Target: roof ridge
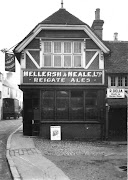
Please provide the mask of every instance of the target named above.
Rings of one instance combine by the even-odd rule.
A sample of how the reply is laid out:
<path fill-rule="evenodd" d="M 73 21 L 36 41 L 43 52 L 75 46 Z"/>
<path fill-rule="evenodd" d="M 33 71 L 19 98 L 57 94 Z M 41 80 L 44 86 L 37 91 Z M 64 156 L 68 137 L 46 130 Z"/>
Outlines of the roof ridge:
<path fill-rule="evenodd" d="M 79 25 L 83 25 L 87 24 L 85 23 L 75 16 L 69 12 L 64 8 L 61 8 L 55 12 L 38 24 L 60 24 L 75 25 L 73 24 Z"/>

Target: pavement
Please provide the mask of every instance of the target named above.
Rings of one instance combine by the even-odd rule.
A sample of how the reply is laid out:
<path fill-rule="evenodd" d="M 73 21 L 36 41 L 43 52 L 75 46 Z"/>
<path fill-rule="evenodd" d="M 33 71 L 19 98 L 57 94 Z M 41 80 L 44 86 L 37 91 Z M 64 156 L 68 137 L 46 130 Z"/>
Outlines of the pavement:
<path fill-rule="evenodd" d="M 9 136 L 7 143 L 7 147 L 6 156 L 9 164 L 13 179 L 16 180 L 69 180 L 69 179 L 64 173 L 61 169 L 60 169 L 53 163 L 42 155 L 41 153 L 35 146 L 32 138 L 27 136 L 23 136 L 23 129 L 21 125 L 20 127 Z"/>
<path fill-rule="evenodd" d="M 6 150 L 7 148 L 6 155 L 7 159 L 9 164 L 13 179 L 16 180 L 70 180 L 62 170 L 58 168 L 55 164 L 41 154 L 41 153 L 35 146 L 33 141 L 33 137 L 27 136 L 23 136 L 23 127 L 21 126 L 13 132 L 9 137 L 7 143 L 7 145 Z M 110 142 L 109 140 L 108 144 L 125 144 L 128 142 Z"/>

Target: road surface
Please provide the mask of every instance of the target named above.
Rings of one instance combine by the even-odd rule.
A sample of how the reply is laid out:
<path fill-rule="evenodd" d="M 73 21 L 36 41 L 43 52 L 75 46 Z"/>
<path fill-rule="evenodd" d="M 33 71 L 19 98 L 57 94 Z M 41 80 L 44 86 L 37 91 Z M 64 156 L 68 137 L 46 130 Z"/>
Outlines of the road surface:
<path fill-rule="evenodd" d="M 0 180 L 12 180 L 11 172 L 10 171 L 6 157 L 6 148 L 7 140 L 10 134 L 22 124 L 22 118 L 18 118 L 20 119 L 12 120 L 14 119 L 8 120 L 0 120 Z"/>

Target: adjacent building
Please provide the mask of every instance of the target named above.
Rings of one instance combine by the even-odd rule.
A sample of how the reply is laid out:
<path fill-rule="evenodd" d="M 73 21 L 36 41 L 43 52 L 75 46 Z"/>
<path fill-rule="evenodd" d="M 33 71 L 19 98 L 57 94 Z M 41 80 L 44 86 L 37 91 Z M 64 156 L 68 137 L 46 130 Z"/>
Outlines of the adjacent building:
<path fill-rule="evenodd" d="M 114 41 L 110 41 L 106 42 L 106 45 L 111 49 L 110 56 L 106 58 L 106 66 L 105 64 L 106 75 L 108 87 L 108 91 L 112 92 L 108 98 L 107 101 L 109 110 L 108 113 L 108 128 L 107 126 L 108 135 L 107 135 L 109 139 L 118 139 L 118 140 L 122 139 L 126 139 L 127 131 L 127 112 L 128 106 L 127 108 L 128 98 L 128 41 L 120 41 L 116 38 L 115 37 Z M 112 98 L 110 97 L 112 94 Z"/>

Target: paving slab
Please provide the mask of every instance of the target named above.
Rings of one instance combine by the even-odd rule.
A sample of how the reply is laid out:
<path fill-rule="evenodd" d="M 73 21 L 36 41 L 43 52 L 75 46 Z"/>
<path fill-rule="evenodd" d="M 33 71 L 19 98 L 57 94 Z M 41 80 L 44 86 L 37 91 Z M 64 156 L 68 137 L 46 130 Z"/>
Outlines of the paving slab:
<path fill-rule="evenodd" d="M 18 130 L 12 133 L 9 138 L 7 144 L 7 157 L 10 167 L 14 180 L 59 180 L 70 180 L 64 173 L 61 169 L 59 169 L 56 165 L 46 158 L 42 156 L 41 152 L 35 148 L 35 146 L 32 138 L 25 136 L 23 136 L 22 127 L 22 125 Z"/>

